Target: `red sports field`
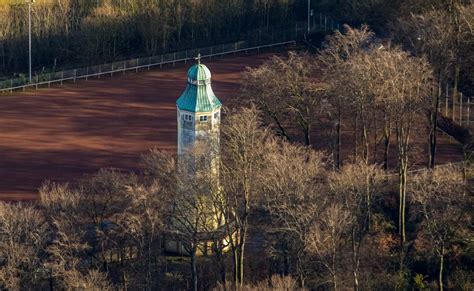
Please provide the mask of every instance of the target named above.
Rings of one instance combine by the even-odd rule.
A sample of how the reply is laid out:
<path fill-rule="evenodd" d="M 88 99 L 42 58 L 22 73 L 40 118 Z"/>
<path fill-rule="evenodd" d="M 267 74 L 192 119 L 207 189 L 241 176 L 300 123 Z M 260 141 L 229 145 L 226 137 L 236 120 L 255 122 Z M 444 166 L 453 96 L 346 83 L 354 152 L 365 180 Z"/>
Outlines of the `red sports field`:
<path fill-rule="evenodd" d="M 189 65 L 180 64 L 176 67 L 128 74 L 124 76 L 107 77 L 99 80 L 80 81 L 76 84 L 70 83 L 28 92 L 15 92 L 11 95 L 0 95 L 0 200 L 24 200 L 37 198 L 37 189 L 44 180 L 63 181 L 71 181 L 104 167 L 135 169 L 139 166 L 139 156 L 154 146 L 164 149 L 174 150 L 176 142 L 176 111 L 175 102 L 186 86 L 186 72 Z M 257 55 L 230 57 L 204 62 L 210 69 L 213 74 L 213 87 L 216 94 L 224 103 L 237 94 L 240 82 L 240 73 L 247 66 L 256 66 L 269 58 L 271 53 Z M 460 148 L 452 143 L 446 138 L 441 138 L 440 154 L 446 159 L 453 154 L 458 157 Z"/>
<path fill-rule="evenodd" d="M 63 181 L 73 180 L 87 173 L 92 173 L 103 167 L 109 167 L 133 169 L 138 166 L 140 155 L 155 146 L 164 149 L 175 150 L 176 138 L 176 109 L 175 102 L 186 86 L 186 73 L 189 65 L 181 64 L 175 68 L 167 68 L 118 76 L 79 81 L 75 84 L 70 83 L 28 92 L 14 92 L 13 96 L 0 94 L 0 200 L 16 200 L 33 199 L 37 197 L 37 189 L 44 180 Z M 213 87 L 215 92 L 224 102 L 238 92 L 240 72 L 250 65 L 258 65 L 268 58 L 269 54 L 231 57 L 211 61 L 203 60 L 213 73 Z"/>

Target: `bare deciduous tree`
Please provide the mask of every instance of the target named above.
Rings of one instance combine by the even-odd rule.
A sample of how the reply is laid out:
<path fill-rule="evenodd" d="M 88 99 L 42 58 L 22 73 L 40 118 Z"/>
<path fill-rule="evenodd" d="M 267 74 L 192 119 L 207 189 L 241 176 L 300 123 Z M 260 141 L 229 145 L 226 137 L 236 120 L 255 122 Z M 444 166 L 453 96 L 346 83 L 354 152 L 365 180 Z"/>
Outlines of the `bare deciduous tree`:
<path fill-rule="evenodd" d="M 458 93 L 461 69 L 469 71 L 472 65 L 472 61 L 466 53 L 474 43 L 473 32 L 473 20 L 467 15 L 472 15 L 474 10 L 474 4 L 464 5 L 459 1 L 446 1 L 441 9 L 435 7 L 421 14 L 411 14 L 402 16 L 396 23 L 393 28 L 395 32 L 396 40 L 419 56 L 425 55 L 433 66 L 437 84 L 436 89 L 432 94 L 432 101 L 431 105 L 428 109 L 430 124 L 430 130 L 429 143 L 430 147 L 429 158 L 429 167 L 434 168 L 436 159 L 437 131 L 437 112 L 438 112 L 444 85 L 452 81 L 453 85 L 452 103 L 458 102 Z M 452 118 L 456 119 L 455 107 L 453 105 Z"/>
<path fill-rule="evenodd" d="M 349 222 L 352 257 L 352 264 L 353 282 L 354 290 L 359 290 L 360 279 L 359 274 L 361 248 L 365 238 L 372 231 L 372 226 L 374 202 L 381 191 L 385 178 L 382 170 L 375 165 L 368 165 L 362 161 L 357 162 L 359 163 L 345 165 L 340 171 L 331 173 L 329 179 L 329 186 L 334 195 L 334 199 L 341 202 L 345 210 L 349 212 L 351 218 Z"/>
<path fill-rule="evenodd" d="M 346 82 L 354 76 L 346 71 L 346 62 L 350 60 L 353 56 L 358 54 L 367 49 L 372 41 L 374 36 L 373 32 L 369 30 L 368 26 L 363 26 L 359 29 L 352 28 L 349 26 L 344 26 L 345 33 L 337 31 L 332 35 L 327 38 L 325 48 L 321 50 L 317 58 L 317 65 L 324 73 L 322 76 L 323 81 L 329 84 L 328 92 L 330 101 L 335 111 L 336 119 L 336 167 L 339 168 L 341 161 L 341 139 L 343 111 L 349 110 L 348 102 L 352 99 L 354 92 L 346 86 Z M 357 125 L 358 114 L 353 114 L 355 127 L 354 132 L 354 157 L 357 156 Z"/>
<path fill-rule="evenodd" d="M 410 57 L 409 54 L 397 48 L 380 49 L 375 69 L 380 72 L 384 72 L 385 79 L 388 83 L 385 87 L 385 94 L 377 96 L 379 104 L 385 104 L 387 111 L 391 111 L 395 126 L 398 154 L 400 208 L 399 209 L 399 229 L 401 240 L 404 244 L 406 240 L 405 228 L 406 230 L 406 192 L 407 174 L 409 163 L 408 159 L 409 157 L 408 153 L 410 144 L 411 129 L 416 118 L 426 107 L 427 101 L 430 94 L 433 77 L 431 68 L 424 58 L 418 58 Z"/>
<path fill-rule="evenodd" d="M 339 290 L 338 264 L 340 259 L 341 248 L 345 243 L 345 238 L 348 234 L 352 218 L 349 211 L 344 209 L 343 205 L 339 204 L 330 204 L 319 215 L 310 228 L 307 238 L 306 248 L 308 252 L 313 253 L 318 257 L 318 261 L 329 273 L 330 277 L 330 281 L 334 290 Z"/>
<path fill-rule="evenodd" d="M 269 61 L 260 67 L 253 69 L 249 68 L 244 74 L 244 79 L 242 91 L 245 98 L 249 98 L 257 104 L 261 110 L 267 114 L 273 121 L 278 128 L 279 134 L 290 140 L 290 135 L 286 127 L 296 126 L 300 128 L 303 133 L 304 139 L 307 146 L 311 145 L 311 128 L 316 113 L 325 111 L 327 105 L 322 93 L 324 88 L 313 76 L 313 69 L 308 55 L 290 52 L 288 58 L 282 58 L 275 56 Z"/>
<path fill-rule="evenodd" d="M 222 157 L 222 164 L 220 171 L 224 201 L 224 206 L 222 210 L 225 215 L 229 234 L 236 234 L 236 236 L 230 235 L 230 245 L 233 253 L 234 269 L 234 282 L 237 287 L 244 283 L 244 261 L 245 249 L 248 237 L 249 217 L 253 209 L 256 200 L 259 195 L 258 179 L 258 175 L 264 167 L 263 158 L 265 146 L 269 138 L 269 132 L 261 128 L 259 111 L 253 106 L 248 108 L 240 108 L 234 111 L 226 117 L 222 126 L 222 143 L 221 147 Z"/>
<path fill-rule="evenodd" d="M 83 203 L 83 198 L 78 190 L 71 187 L 67 184 L 62 185 L 48 182 L 44 182 L 40 189 L 40 201 L 41 209 L 45 215 L 48 221 L 52 239 L 47 246 L 48 259 L 44 264 L 49 273 L 49 280 L 50 288 L 58 287 L 67 289 L 74 288 L 87 288 L 95 290 L 111 290 L 112 286 L 105 273 L 95 270 L 92 264 L 85 263 L 89 258 L 97 259 L 92 248 L 89 233 L 91 223 L 84 214 Z"/>
<path fill-rule="evenodd" d="M 452 166 L 437 168 L 431 171 L 426 170 L 416 174 L 409 185 L 409 190 L 412 195 L 416 213 L 422 217 L 422 221 L 419 234 L 427 236 L 428 248 L 432 248 L 433 253 L 438 257 L 439 266 L 438 275 L 438 285 L 440 290 L 444 290 L 444 269 L 445 265 L 444 260 L 453 245 L 453 239 L 458 235 L 461 239 L 465 234 L 465 226 L 469 224 L 470 218 L 467 212 L 471 204 L 470 196 L 465 195 L 465 185 L 461 170 Z"/>
<path fill-rule="evenodd" d="M 306 263 L 306 254 L 305 246 L 309 229 L 320 211 L 326 203 L 326 199 L 323 193 L 323 182 L 325 178 L 323 155 L 311 149 L 283 142 L 274 141 L 268 145 L 264 159 L 265 167 L 261 174 L 260 182 L 263 188 L 263 203 L 270 216 L 273 227 L 267 231 L 271 234 L 269 243 L 277 254 L 283 252 L 285 262 L 296 260 L 296 272 L 302 285 L 304 286 L 305 278 L 308 274 Z M 286 240 L 283 245 L 279 246 L 282 239 Z M 290 265 L 285 267 L 289 269 Z"/>
<path fill-rule="evenodd" d="M 29 289 L 35 286 L 39 286 L 46 277 L 43 264 L 47 257 L 46 248 L 50 236 L 50 232 L 44 215 L 38 210 L 30 206 L 19 204 L 14 205 L 0 202 L 0 287 L 13 290 Z"/>

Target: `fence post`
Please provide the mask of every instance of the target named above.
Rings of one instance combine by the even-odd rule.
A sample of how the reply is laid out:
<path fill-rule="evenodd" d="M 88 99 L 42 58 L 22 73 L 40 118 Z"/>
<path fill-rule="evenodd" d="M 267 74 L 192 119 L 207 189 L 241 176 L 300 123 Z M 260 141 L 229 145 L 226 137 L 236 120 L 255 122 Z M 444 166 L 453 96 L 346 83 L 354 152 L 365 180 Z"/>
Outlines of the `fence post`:
<path fill-rule="evenodd" d="M 188 56 L 188 52 L 186 49 L 185 54 L 185 64 L 187 64 Z"/>
<path fill-rule="evenodd" d="M 99 71 L 98 78 L 99 80 L 102 72 L 101 65 L 99 65 Z"/>
<path fill-rule="evenodd" d="M 460 96 L 460 125 L 462 125 L 463 110 L 462 106 L 463 108 L 463 95 L 461 91 Z"/>
<path fill-rule="evenodd" d="M 174 67 L 175 67 L 176 53 L 175 51 L 173 54 L 173 64 L 172 62 L 173 66 Z"/>
<path fill-rule="evenodd" d="M 13 89 L 13 79 L 11 79 L 10 82 L 11 86 L 10 84 L 10 92 L 12 95 Z"/>
<path fill-rule="evenodd" d="M 88 81 L 89 69 L 89 67 L 86 67 L 86 81 Z"/>
<path fill-rule="evenodd" d="M 234 56 L 236 56 L 237 50 L 237 41 L 234 45 Z"/>
<path fill-rule="evenodd" d="M 124 76 L 127 68 L 127 61 L 124 61 L 124 65 L 123 74 Z"/>
<path fill-rule="evenodd" d="M 163 53 L 161 56 L 160 68 L 162 68 L 163 60 Z"/>
<path fill-rule="evenodd" d="M 470 97 L 468 97 L 467 104 L 467 126 L 471 125 L 470 124 Z"/>
<path fill-rule="evenodd" d="M 211 45 L 210 50 L 209 60 L 212 60 L 213 48 Z"/>
<path fill-rule="evenodd" d="M 64 73 L 64 71 L 61 71 L 61 80 L 60 85 L 63 85 Z"/>
<path fill-rule="evenodd" d="M 138 73 L 139 60 L 137 57 L 136 62 L 136 73 Z"/>
<path fill-rule="evenodd" d="M 225 45 L 224 43 L 222 46 L 222 51 L 221 58 L 223 58 L 224 57 Z"/>
<path fill-rule="evenodd" d="M 76 83 L 77 71 L 77 69 L 74 69 L 74 83 Z"/>
<path fill-rule="evenodd" d="M 112 63 L 111 68 L 111 78 L 113 75 L 114 67 L 114 63 Z"/>
<path fill-rule="evenodd" d="M 49 73 L 49 78 L 48 87 L 51 87 L 51 73 Z"/>
<path fill-rule="evenodd" d="M 152 57 L 150 55 L 149 60 L 148 70 L 150 70 L 151 65 L 152 61 Z"/>
<path fill-rule="evenodd" d="M 327 16 L 325 16 L 324 19 L 324 32 L 327 32 Z"/>
<path fill-rule="evenodd" d="M 453 121 L 455 118 L 455 114 L 454 116 L 455 110 L 455 101 L 453 98 L 451 106 L 452 110 L 452 117 Z M 449 98 L 449 85 L 450 84 L 446 83 L 446 98 Z M 447 117 L 449 117 L 448 115 Z"/>
<path fill-rule="evenodd" d="M 299 38 L 298 37 L 298 23 L 296 23 L 295 28 L 295 39 Z"/>
<path fill-rule="evenodd" d="M 36 90 L 38 90 L 38 81 L 39 83 L 38 79 L 38 75 L 36 75 Z"/>

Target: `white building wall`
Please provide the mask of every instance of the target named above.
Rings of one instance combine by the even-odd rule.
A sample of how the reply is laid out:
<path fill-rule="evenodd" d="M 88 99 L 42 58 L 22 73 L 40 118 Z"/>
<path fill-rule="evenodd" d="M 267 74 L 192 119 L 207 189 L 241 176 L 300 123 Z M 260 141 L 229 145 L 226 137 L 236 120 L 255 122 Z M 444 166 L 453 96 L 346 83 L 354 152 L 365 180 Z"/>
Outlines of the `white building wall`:
<path fill-rule="evenodd" d="M 183 111 L 178 109 L 177 119 L 178 127 L 178 154 L 181 155 L 192 148 L 198 140 L 206 141 L 212 141 L 214 146 L 218 147 L 220 138 L 220 118 L 221 112 L 220 108 L 212 112 L 198 113 Z"/>

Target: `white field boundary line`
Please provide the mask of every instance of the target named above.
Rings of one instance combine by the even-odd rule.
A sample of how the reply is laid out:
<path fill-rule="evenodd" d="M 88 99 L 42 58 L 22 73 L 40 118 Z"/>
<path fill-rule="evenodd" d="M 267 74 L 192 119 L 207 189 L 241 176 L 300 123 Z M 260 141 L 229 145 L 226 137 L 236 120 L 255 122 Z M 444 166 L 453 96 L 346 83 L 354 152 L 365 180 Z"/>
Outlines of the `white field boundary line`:
<path fill-rule="evenodd" d="M 14 91 L 21 90 L 25 91 L 27 88 L 36 87 L 36 89 L 40 86 L 44 85 L 48 85 L 48 88 L 52 84 L 57 83 L 61 83 L 65 81 L 69 81 L 73 80 L 74 82 L 79 79 L 86 79 L 90 77 L 99 77 L 103 75 L 111 75 L 111 76 L 115 73 L 124 72 L 133 70 L 137 71 L 140 69 L 146 68 L 150 69 L 151 67 L 160 66 L 168 64 L 173 64 L 181 62 L 186 62 L 194 59 L 194 57 L 185 57 L 187 58 L 176 59 L 154 63 L 147 64 L 130 67 L 121 68 L 116 70 L 111 70 L 90 74 L 57 79 L 40 82 L 18 86 L 2 89 L 0 89 L 0 93 L 8 92 L 12 93 Z M 289 41 L 265 45 L 239 49 L 235 49 L 212 54 L 202 55 L 201 58 L 211 58 L 215 56 L 221 56 L 229 54 L 233 54 L 241 52 L 245 52 L 278 46 L 291 45 L 289 44 L 296 45 L 296 40 Z M 79 69 L 73 69 L 68 71 L 74 71 L 76 75 L 77 70 L 84 70 L 84 68 Z M 94 67 L 101 66 L 112 65 L 112 63 L 106 64 L 94 66 Z M 125 64 L 130 61 L 138 59 L 132 59 L 124 61 L 124 65 Z"/>

